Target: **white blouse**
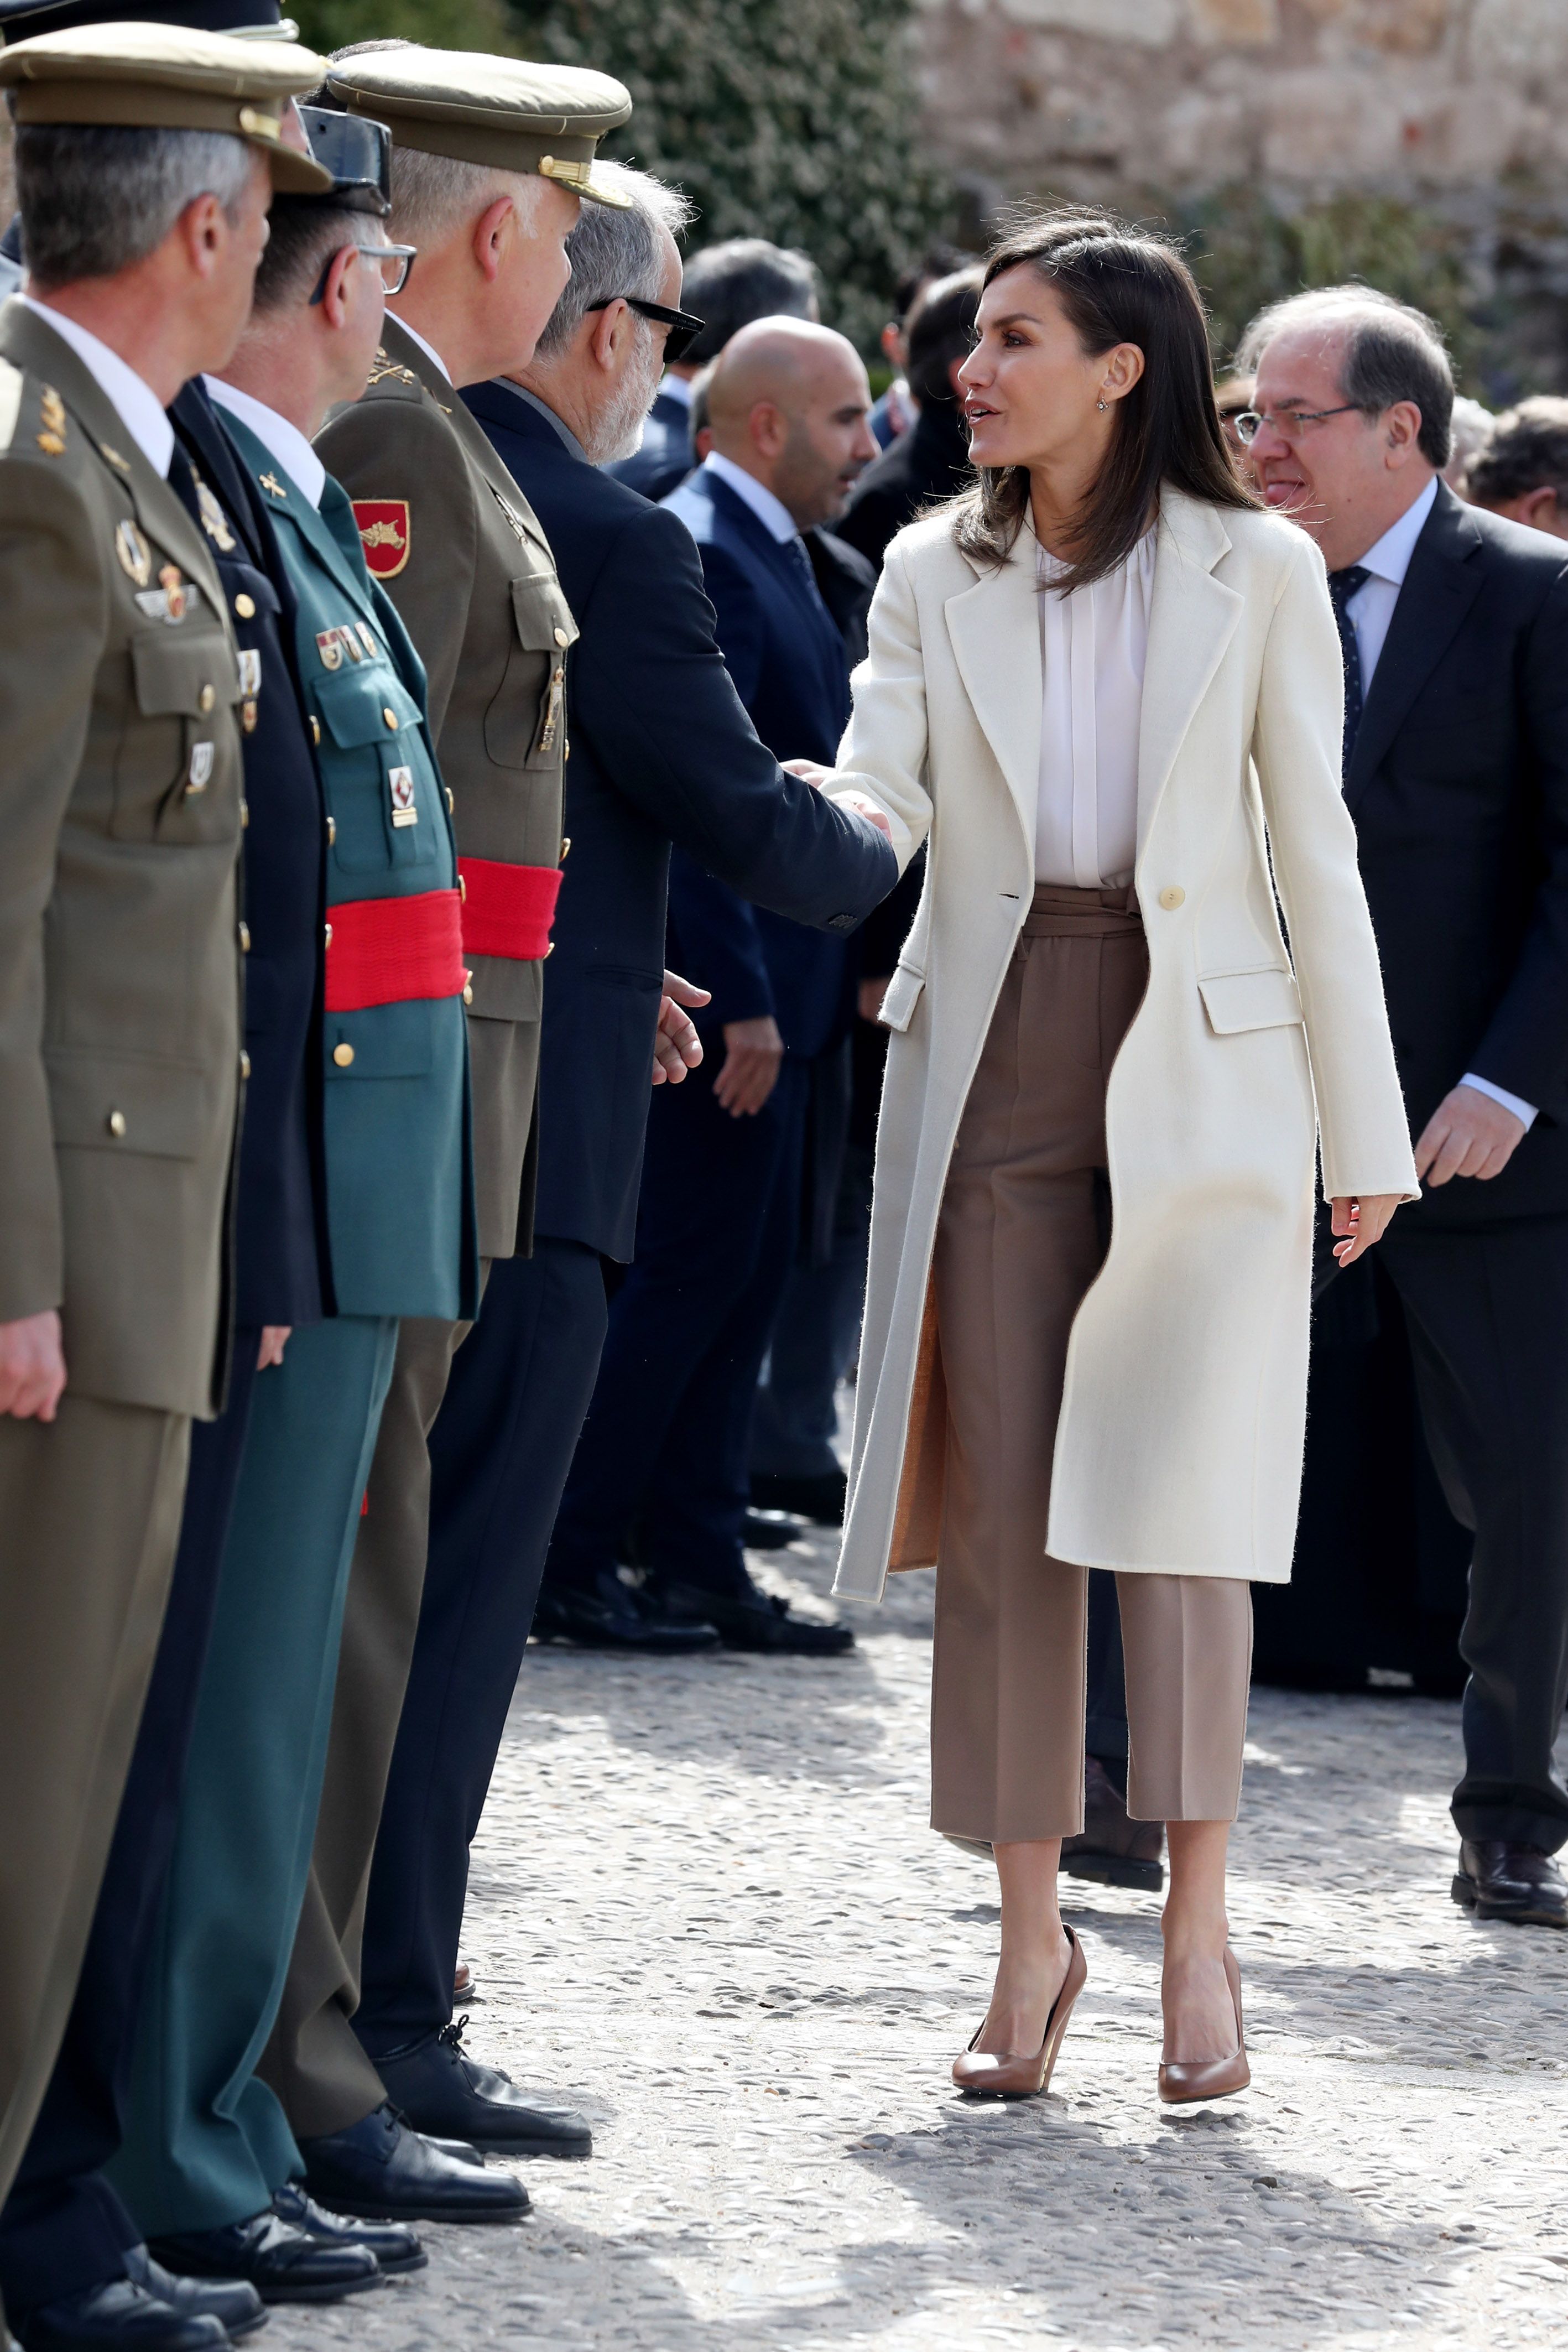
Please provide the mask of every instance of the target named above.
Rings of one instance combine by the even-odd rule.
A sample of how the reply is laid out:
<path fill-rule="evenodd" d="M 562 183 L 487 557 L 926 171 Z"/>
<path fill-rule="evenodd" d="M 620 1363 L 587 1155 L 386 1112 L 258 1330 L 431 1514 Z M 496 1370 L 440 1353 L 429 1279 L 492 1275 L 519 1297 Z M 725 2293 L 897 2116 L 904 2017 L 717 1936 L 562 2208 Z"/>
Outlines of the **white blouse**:
<path fill-rule="evenodd" d="M 1041 550 L 1039 603 L 1043 683 L 1042 729 L 1035 850 L 1036 881 L 1077 887 L 1124 887 L 1131 882 L 1135 860 L 1139 733 L 1149 608 L 1155 567 L 1156 532 L 1151 528 L 1115 572 L 1063 597 L 1048 585 L 1068 567 Z"/>

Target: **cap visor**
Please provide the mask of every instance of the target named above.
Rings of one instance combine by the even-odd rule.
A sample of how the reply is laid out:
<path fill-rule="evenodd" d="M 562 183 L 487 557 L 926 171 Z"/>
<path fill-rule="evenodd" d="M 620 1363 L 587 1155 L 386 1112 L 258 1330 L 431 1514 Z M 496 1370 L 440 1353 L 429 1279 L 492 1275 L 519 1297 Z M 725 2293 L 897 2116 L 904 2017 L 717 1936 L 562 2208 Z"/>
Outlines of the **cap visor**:
<path fill-rule="evenodd" d="M 278 142 L 263 140 L 250 142 L 265 152 L 270 168 L 273 189 L 277 194 L 320 196 L 329 193 L 334 185 L 332 174 L 310 156 Z"/>

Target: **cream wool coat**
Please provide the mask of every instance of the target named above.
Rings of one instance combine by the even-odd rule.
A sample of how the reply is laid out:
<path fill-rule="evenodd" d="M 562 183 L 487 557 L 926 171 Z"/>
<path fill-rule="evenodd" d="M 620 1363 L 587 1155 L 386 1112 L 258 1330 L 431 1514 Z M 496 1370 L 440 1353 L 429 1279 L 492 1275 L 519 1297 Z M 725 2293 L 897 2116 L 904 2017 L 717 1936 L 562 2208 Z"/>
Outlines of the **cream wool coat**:
<path fill-rule="evenodd" d="M 1307 535 L 1274 514 L 1216 509 L 1166 489 L 1159 519 L 1140 734 L 1135 887 L 1148 937 L 1150 984 L 1108 1079 L 1107 1129 L 1113 1238 L 1073 1326 L 1056 1441 L 1047 1549 L 1061 1559 L 1107 1569 L 1288 1581 L 1304 1440 L 1314 1160 L 1319 1136 L 1328 1193 L 1418 1193 L 1352 824 L 1340 792 L 1343 666 L 1321 555 Z M 892 1035 L 877 1146 L 869 1276 L 839 1593 L 879 1599 L 887 1568 L 932 1565 L 939 1538 L 946 1428 L 940 1351 L 928 1290 L 938 1214 L 959 1118 L 1031 896 L 1042 697 L 1035 539 L 1029 526 L 999 572 L 964 557 L 943 518 L 911 526 L 890 548 L 831 795 L 860 791 L 889 813 L 902 859 L 930 834 L 927 884 L 882 1013 Z M 1276 883 L 1292 951 L 1276 919 Z"/>

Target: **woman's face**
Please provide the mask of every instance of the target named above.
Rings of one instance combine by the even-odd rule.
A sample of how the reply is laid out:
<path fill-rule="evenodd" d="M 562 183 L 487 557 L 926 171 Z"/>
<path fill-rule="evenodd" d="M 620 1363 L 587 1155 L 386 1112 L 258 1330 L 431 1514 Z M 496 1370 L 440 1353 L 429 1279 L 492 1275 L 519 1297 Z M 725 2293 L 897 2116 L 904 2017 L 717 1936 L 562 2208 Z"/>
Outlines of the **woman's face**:
<path fill-rule="evenodd" d="M 1047 467 L 1088 445 L 1102 445 L 1109 436 L 1114 402 L 1130 391 L 1143 373 L 1143 354 L 1134 344 L 1121 344 L 1100 355 L 1086 353 L 1053 289 L 1025 263 L 1003 273 L 985 289 L 978 307 L 976 347 L 958 373 L 960 397 L 971 437 L 971 462 L 983 467 Z"/>

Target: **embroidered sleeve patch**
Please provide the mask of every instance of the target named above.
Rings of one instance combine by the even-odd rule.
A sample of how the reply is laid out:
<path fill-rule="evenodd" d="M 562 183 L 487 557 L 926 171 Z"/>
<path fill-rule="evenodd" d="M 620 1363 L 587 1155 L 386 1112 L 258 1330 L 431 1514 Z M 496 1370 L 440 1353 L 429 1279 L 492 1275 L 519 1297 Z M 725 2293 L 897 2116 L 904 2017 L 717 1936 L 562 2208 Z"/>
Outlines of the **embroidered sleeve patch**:
<path fill-rule="evenodd" d="M 356 500 L 352 506 L 369 572 L 382 580 L 400 573 L 409 559 L 411 537 L 410 508 L 406 500 Z"/>

